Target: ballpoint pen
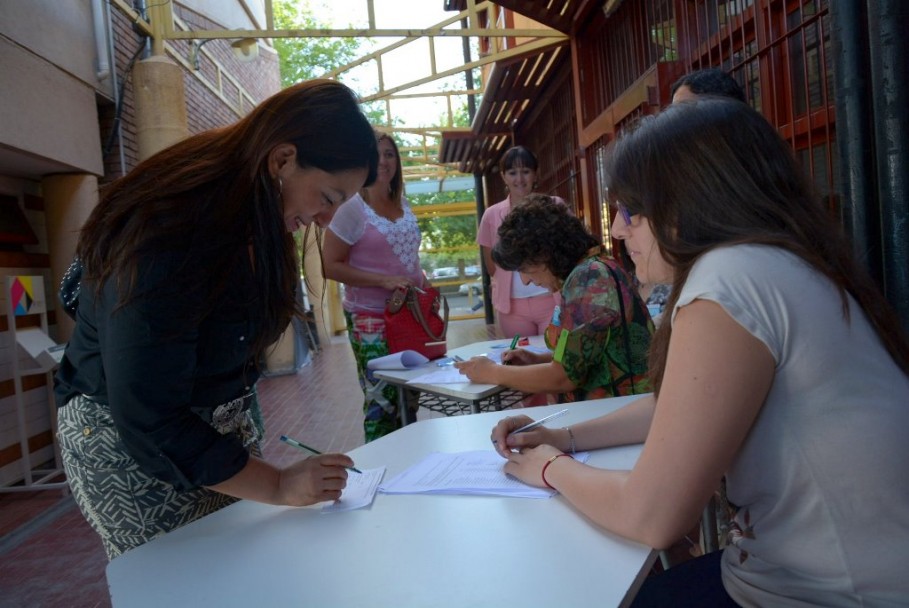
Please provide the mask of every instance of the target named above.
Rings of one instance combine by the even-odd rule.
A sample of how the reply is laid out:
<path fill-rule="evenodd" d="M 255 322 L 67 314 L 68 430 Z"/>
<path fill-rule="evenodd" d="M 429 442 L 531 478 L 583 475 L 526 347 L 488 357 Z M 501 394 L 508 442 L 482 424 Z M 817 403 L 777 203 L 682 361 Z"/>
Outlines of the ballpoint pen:
<path fill-rule="evenodd" d="M 533 422 L 527 424 L 512 431 L 509 435 L 523 432 L 531 430 L 543 425 L 544 423 L 548 421 L 564 415 L 570 410 L 564 409 Z M 496 440 L 491 441 L 496 444 Z"/>
<path fill-rule="evenodd" d="M 298 441 L 289 437 L 282 435 L 280 438 L 280 440 L 290 445 L 299 449 L 308 451 L 320 456 L 323 453 Z M 347 469 L 362 475 L 362 471 L 354 467 L 346 467 Z"/>
<path fill-rule="evenodd" d="M 515 334 L 514 338 L 513 338 L 509 347 L 510 350 L 514 350 L 516 347 L 520 338 L 520 334 Z M 509 365 L 509 361 L 502 360 L 502 364 L 505 365 Z"/>

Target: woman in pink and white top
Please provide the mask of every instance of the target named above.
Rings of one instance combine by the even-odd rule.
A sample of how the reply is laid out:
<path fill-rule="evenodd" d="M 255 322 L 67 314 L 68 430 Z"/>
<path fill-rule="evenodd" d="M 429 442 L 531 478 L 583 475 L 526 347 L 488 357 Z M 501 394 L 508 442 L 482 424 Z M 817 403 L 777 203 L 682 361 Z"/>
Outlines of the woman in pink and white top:
<path fill-rule="evenodd" d="M 481 246 L 484 262 L 492 281 L 492 301 L 500 329 L 505 337 L 542 335 L 552 319 L 555 306 L 559 303 L 559 294 L 533 284 L 525 285 L 522 281 L 519 273 L 499 269 L 492 259 L 491 252 L 498 240 L 497 232 L 505 217 L 513 208 L 521 205 L 526 197 L 532 193 L 536 184 L 537 160 L 531 151 L 522 146 L 515 146 L 506 151 L 500 163 L 500 172 L 510 194 L 506 199 L 489 207 L 482 216 L 477 235 L 477 243 Z M 561 198 L 553 196 L 555 203 L 566 204 Z"/>
<path fill-rule="evenodd" d="M 410 285 L 422 287 L 426 280 L 420 265 L 419 250 L 421 235 L 416 219 L 403 195 L 402 167 L 396 143 L 388 134 L 377 132 L 379 160 L 376 181 L 340 206 L 324 236 L 323 255 L 326 277 L 345 284 L 344 308 L 349 337 L 357 363 L 359 380 L 365 394 L 364 409 L 364 428 L 367 443 L 400 427 L 396 388 L 378 383 L 367 368 L 367 362 L 388 353 L 383 315 L 387 300 L 396 287 Z"/>

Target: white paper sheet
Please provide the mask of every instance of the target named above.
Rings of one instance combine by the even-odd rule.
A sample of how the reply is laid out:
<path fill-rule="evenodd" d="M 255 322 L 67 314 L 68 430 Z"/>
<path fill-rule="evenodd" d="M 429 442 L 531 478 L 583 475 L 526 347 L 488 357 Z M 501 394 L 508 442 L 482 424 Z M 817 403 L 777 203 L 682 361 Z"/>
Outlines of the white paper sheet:
<path fill-rule="evenodd" d="M 482 450 L 456 453 L 432 453 L 420 462 L 379 486 L 379 492 L 389 494 L 450 494 L 504 496 L 526 498 L 548 498 L 558 493 L 552 490 L 530 486 L 504 473 L 505 459 L 493 450 Z M 590 453 L 583 452 L 572 455 L 577 461 L 586 462 Z"/>
<path fill-rule="evenodd" d="M 370 360 L 367 364 L 368 369 L 377 370 L 401 370 L 414 368 L 426 363 L 430 360 L 420 353 L 412 350 L 407 350 Z"/>
<path fill-rule="evenodd" d="M 461 374 L 459 370 L 453 366 L 444 365 L 440 369 L 431 371 L 409 380 L 406 384 L 443 384 L 470 383 L 469 378 L 465 375 Z M 485 356 L 497 364 L 501 364 L 503 350 L 499 349 L 484 353 L 474 356 Z M 540 353 L 546 353 L 550 352 L 547 348 L 531 346 L 526 347 L 522 347 L 529 351 Z"/>
<path fill-rule="evenodd" d="M 443 384 L 466 383 L 470 382 L 469 378 L 453 366 L 444 366 L 426 373 L 407 381 L 407 384 Z"/>
<path fill-rule="evenodd" d="M 339 500 L 322 507 L 322 513 L 347 511 L 366 507 L 372 504 L 379 485 L 386 470 L 385 466 L 380 468 L 363 470 L 361 474 L 354 472 L 349 472 L 347 483 Z"/>

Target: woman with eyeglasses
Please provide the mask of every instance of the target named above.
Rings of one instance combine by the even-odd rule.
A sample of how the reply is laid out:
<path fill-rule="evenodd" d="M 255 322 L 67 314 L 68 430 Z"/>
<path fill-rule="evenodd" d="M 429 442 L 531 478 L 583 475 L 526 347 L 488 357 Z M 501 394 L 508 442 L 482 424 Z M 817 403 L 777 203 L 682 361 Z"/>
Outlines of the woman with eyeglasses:
<path fill-rule="evenodd" d="M 540 353 L 525 349 L 507 350 L 502 355 L 503 365 L 498 365 L 486 357 L 476 357 L 456 365 L 472 382 L 498 384 L 529 393 L 557 393 L 560 403 L 648 392 L 647 357 L 653 326 L 644 303 L 634 287 L 632 279 L 604 250 L 600 242 L 589 233 L 581 220 L 571 214 L 566 206 L 553 203 L 550 196 L 534 194 L 507 215 L 498 231 L 498 241 L 491 252 L 496 265 L 518 275 L 524 283 L 532 283 L 561 294 L 562 304 L 544 334 L 552 352 Z"/>
<path fill-rule="evenodd" d="M 895 606 L 909 603 L 909 478 L 905 471 L 909 456 L 909 344 L 897 318 L 867 272 L 852 259 L 851 250 L 794 160 L 791 149 L 760 114 L 736 100 L 704 98 L 672 106 L 620 135 L 609 151 L 605 168 L 610 197 L 619 209 L 614 234 L 623 240 L 642 280 L 672 282 L 673 288 L 663 321 L 654 338 L 649 364 L 655 393 L 609 415 L 561 430 L 542 428 L 514 435 L 510 431 L 530 421 L 525 415 L 504 419 L 492 431 L 508 473 L 530 484 L 553 487 L 580 512 L 605 529 L 656 548 L 666 548 L 689 530 L 725 475 L 733 524 L 726 548 L 646 579 L 635 606 Z M 631 471 L 601 470 L 573 461 L 565 452 L 644 442 L 642 454 Z"/>

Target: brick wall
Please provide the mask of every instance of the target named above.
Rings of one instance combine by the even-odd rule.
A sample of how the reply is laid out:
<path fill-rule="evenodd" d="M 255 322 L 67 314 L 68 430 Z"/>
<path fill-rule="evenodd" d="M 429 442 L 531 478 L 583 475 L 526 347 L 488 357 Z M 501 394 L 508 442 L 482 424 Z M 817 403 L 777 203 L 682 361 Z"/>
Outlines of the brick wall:
<path fill-rule="evenodd" d="M 190 64 L 184 71 L 184 77 L 189 131 L 193 133 L 233 123 L 258 103 L 280 89 L 280 73 L 276 54 L 261 47 L 257 60 L 250 63 L 239 62 L 234 57 L 228 40 L 216 40 L 205 45 L 199 73 L 192 70 L 189 59 L 189 43 L 180 41 L 168 43 L 179 65 Z M 104 174 L 99 180 L 100 185 L 111 182 L 136 165 L 138 157 L 135 105 L 131 75 L 134 56 L 144 44 L 126 17 L 119 10 L 112 10 L 112 18 L 117 86 L 123 90 L 120 115 L 120 136 L 111 138 L 118 109 L 112 100 L 100 99 L 97 107 L 101 146 L 112 145 L 104 157 Z M 44 285 L 49 307 L 48 319 L 50 335 L 54 336 L 56 329 L 56 286 L 51 282 L 43 202 L 38 181 L 0 177 L 0 192 L 17 200 L 39 240 L 37 245 L 0 244 L 0 283 L 5 293 L 5 275 L 40 275 L 45 277 Z M 17 356 L 22 368 L 30 365 L 29 357 L 12 344 L 9 323 L 15 322 L 17 328 L 34 327 L 40 322 L 34 315 L 9 319 L 6 313 L 6 296 L 4 292 L 0 297 L 0 486 L 22 479 L 15 387 L 12 377 L 12 358 Z M 33 465 L 53 457 L 48 378 L 46 374 L 23 377 L 23 396 L 26 412 L 26 432 Z M 226 29 L 201 15 L 177 6 L 175 15 L 194 29 Z M 220 79 L 223 84 L 220 94 L 211 90 Z M 225 70 L 219 79 L 216 62 Z M 253 101 L 242 101 L 241 90 Z"/>
<path fill-rule="evenodd" d="M 261 45 L 258 59 L 249 63 L 240 62 L 234 57 L 229 40 L 219 40 L 206 43 L 199 54 L 201 69 L 197 72 L 192 68 L 190 45 L 189 41 L 169 41 L 168 46 L 178 58 L 182 58 L 191 67 L 183 70 L 189 132 L 194 133 L 233 123 L 251 109 L 250 101 L 240 97 L 240 88 L 251 98 L 254 105 L 280 90 L 280 73 L 277 54 Z M 138 150 L 136 139 L 135 106 L 130 63 L 133 56 L 142 45 L 141 40 L 126 17 L 117 10 L 112 14 L 118 86 L 123 88 L 121 119 L 120 123 L 124 162 L 127 171 L 137 164 Z M 223 25 L 214 22 L 202 15 L 179 5 L 175 5 L 175 15 L 189 27 L 196 30 L 224 29 Z M 120 138 L 114 138 L 112 147 L 104 159 L 106 173 L 100 183 L 106 183 L 121 176 Z M 113 103 L 105 101 L 99 104 L 99 118 L 103 146 L 107 144 L 113 126 L 116 110 Z M 205 82 L 216 88 L 219 81 L 226 101 L 208 87 Z M 219 77 L 216 62 L 226 71 L 227 77 Z"/>

